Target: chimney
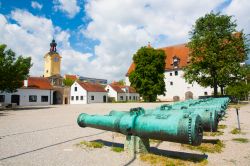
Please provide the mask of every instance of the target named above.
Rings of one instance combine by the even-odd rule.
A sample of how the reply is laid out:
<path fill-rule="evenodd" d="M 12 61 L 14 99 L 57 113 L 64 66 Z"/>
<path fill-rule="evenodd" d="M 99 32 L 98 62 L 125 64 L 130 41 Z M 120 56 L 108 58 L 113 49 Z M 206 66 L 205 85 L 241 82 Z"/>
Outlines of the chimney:
<path fill-rule="evenodd" d="M 24 87 L 28 87 L 28 80 L 24 80 Z"/>

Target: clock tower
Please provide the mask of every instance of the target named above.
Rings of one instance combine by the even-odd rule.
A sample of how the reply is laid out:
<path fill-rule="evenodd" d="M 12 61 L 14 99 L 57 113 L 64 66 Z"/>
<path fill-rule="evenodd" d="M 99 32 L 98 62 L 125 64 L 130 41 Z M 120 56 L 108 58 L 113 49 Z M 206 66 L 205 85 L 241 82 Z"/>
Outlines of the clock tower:
<path fill-rule="evenodd" d="M 56 75 L 60 75 L 60 71 L 61 59 L 62 58 L 58 53 L 56 48 L 57 44 L 54 39 L 53 39 L 51 43 L 50 44 L 50 50 L 44 57 L 44 77 L 50 77 Z"/>

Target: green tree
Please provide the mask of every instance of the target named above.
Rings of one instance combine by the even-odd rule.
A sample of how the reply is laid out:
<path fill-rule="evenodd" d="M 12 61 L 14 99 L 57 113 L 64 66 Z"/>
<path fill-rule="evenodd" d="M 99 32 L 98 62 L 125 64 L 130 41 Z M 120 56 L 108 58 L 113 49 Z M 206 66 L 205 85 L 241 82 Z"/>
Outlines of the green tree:
<path fill-rule="evenodd" d="M 143 47 L 138 50 L 136 54 L 134 54 L 133 59 L 135 66 L 135 70 L 130 73 L 129 78 L 132 87 L 134 87 L 138 93 L 142 96 L 145 101 L 150 101 L 148 102 L 156 101 L 157 97 L 157 95 L 160 95 L 164 94 L 165 90 L 164 74 L 165 66 L 165 56 L 166 58 L 164 51 L 160 50 L 156 50 L 152 48 L 148 47 Z"/>
<path fill-rule="evenodd" d="M 250 92 L 250 66 L 248 65 L 246 66 L 244 66 L 245 72 L 247 73 L 245 78 L 244 79 L 239 81 L 240 82 L 235 82 L 235 83 L 228 86 L 227 86 L 225 90 L 227 95 L 234 97 L 238 101 L 244 99 L 246 99 L 247 100 L 249 92 Z"/>
<path fill-rule="evenodd" d="M 71 79 L 67 78 L 63 80 L 63 84 L 66 86 L 69 86 L 70 87 L 75 81 Z"/>
<path fill-rule="evenodd" d="M 218 92 L 218 87 L 221 87 L 222 93 L 224 88 L 225 87 L 244 78 L 246 74 L 240 65 L 240 63 L 245 61 L 247 58 L 247 54 L 249 51 L 249 46 L 246 37 L 243 32 L 237 32 L 236 28 L 237 26 L 236 21 L 232 21 L 232 16 L 222 15 L 219 13 L 210 13 L 198 19 L 190 32 L 191 40 L 188 44 L 190 51 L 190 63 L 185 69 L 185 79 L 190 83 L 196 82 L 202 86 L 206 87 L 210 86 L 210 87 L 214 88 L 214 95 L 217 96 Z"/>
<path fill-rule="evenodd" d="M 122 79 L 118 81 L 118 84 L 122 86 L 123 86 L 125 85 L 125 81 Z"/>
<path fill-rule="evenodd" d="M 32 65 L 31 62 L 31 58 L 29 57 L 25 58 L 21 56 L 18 56 L 16 59 L 16 54 L 10 49 L 6 50 L 7 45 L 2 44 L 1 46 L 0 44 L 0 91 L 3 92 L 3 91 L 8 92 L 14 92 L 19 88 L 23 86 L 23 80 L 27 79 L 29 72 L 30 69 Z"/>

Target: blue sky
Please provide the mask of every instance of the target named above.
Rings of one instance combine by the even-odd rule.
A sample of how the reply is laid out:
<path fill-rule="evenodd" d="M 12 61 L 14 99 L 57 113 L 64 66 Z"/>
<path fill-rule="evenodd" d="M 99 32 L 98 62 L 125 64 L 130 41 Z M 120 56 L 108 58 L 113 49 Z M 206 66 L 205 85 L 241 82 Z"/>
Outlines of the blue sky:
<path fill-rule="evenodd" d="M 18 54 L 32 57 L 33 66 L 30 74 L 39 76 L 43 74 L 43 56 L 49 49 L 49 44 L 54 36 L 58 44 L 58 50 L 62 57 L 62 74 L 76 74 L 89 77 L 107 78 L 109 81 L 123 79 L 132 60 L 132 57 L 136 50 L 150 42 L 153 47 L 161 47 L 188 42 L 189 37 L 188 33 L 191 29 L 196 19 L 212 11 L 220 12 L 224 14 L 233 15 L 237 21 L 239 30 L 244 29 L 244 33 L 250 33 L 249 25 L 250 19 L 248 12 L 250 6 L 247 0 L 205 0 L 201 1 L 197 0 L 190 0 L 185 3 L 181 0 L 109 0 L 36 0 L 32 1 L 26 0 L 0 0 L 0 43 L 5 43 Z"/>
<path fill-rule="evenodd" d="M 55 2 L 54 4 L 52 0 L 39 0 L 35 1 L 25 0 L 4 0 L 6 1 L 1 1 L 0 0 L 1 4 L 0 12 L 7 16 L 9 15 L 12 10 L 19 9 L 26 10 L 35 15 L 39 16 L 43 16 L 47 18 L 52 20 L 54 25 L 59 27 L 65 30 L 69 30 L 72 35 L 69 39 L 70 42 L 75 49 L 79 51 L 86 52 L 92 52 L 93 54 L 93 46 L 99 43 L 98 42 L 98 41 L 87 38 L 82 35 L 80 35 L 80 36 L 76 34 L 79 27 L 83 28 L 87 28 L 86 27 L 91 20 L 86 14 L 84 8 L 84 4 L 85 4 L 84 0 L 78 1 L 77 0 L 77 5 L 82 7 L 82 9 L 77 13 L 76 13 L 74 17 L 70 18 L 62 11 L 55 11 Z M 43 6 L 42 7 L 41 9 L 40 9 L 32 7 L 32 2 L 36 2 Z M 16 23 L 15 21 L 10 19 L 11 23 Z"/>

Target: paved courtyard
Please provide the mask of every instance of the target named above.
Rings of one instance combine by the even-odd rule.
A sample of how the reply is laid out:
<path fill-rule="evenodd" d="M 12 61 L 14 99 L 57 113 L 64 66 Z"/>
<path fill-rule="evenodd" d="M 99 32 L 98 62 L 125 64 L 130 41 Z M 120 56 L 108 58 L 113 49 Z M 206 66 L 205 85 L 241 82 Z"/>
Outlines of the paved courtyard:
<path fill-rule="evenodd" d="M 76 121 L 78 115 L 83 112 L 91 114 L 106 114 L 113 109 L 118 110 L 128 110 L 129 108 L 141 106 L 145 108 L 153 108 L 164 103 L 122 103 L 120 104 L 101 104 L 79 105 L 61 105 L 45 107 L 29 107 L 21 109 L 4 111 L 0 111 L 0 165 L 21 165 L 25 166 L 34 165 L 44 166 L 53 165 L 62 166 L 81 165 L 147 165 L 134 157 L 130 156 L 124 152 L 121 153 L 113 152 L 110 147 L 113 141 L 122 147 L 125 138 L 121 135 L 106 131 L 89 128 L 79 128 Z M 154 145 L 154 152 L 161 154 L 191 157 L 202 157 L 206 156 L 208 159 L 208 165 L 250 165 L 250 143 L 241 143 L 233 142 L 231 138 L 238 137 L 242 137 L 250 139 L 249 129 L 250 125 L 250 105 L 245 105 L 240 110 L 241 127 L 243 128 L 244 135 L 233 135 L 229 133 L 233 128 L 237 127 L 237 123 L 234 109 L 228 111 L 228 117 L 226 121 L 220 122 L 228 126 L 224 131 L 224 135 L 216 137 L 224 141 L 227 144 L 222 153 L 218 154 L 204 154 L 200 152 L 184 149 L 179 144 L 166 142 Z M 86 141 L 98 140 L 104 142 L 106 146 L 100 149 L 83 149 L 75 145 L 83 140 Z"/>

